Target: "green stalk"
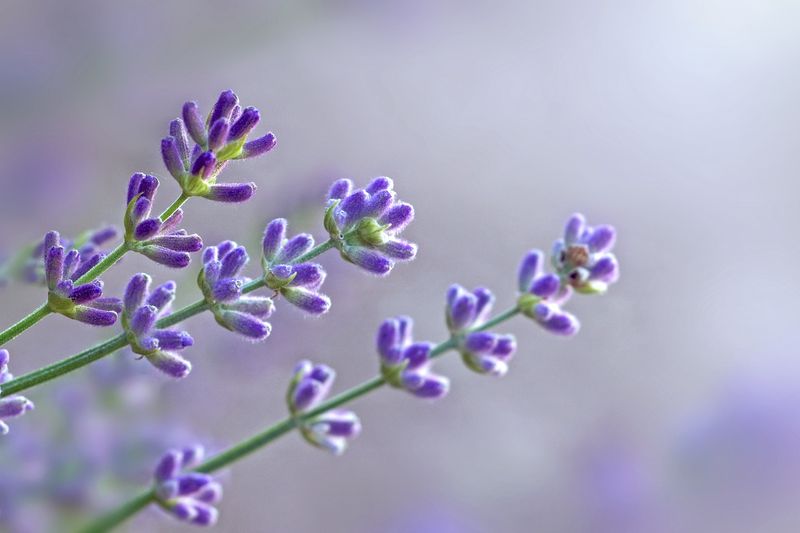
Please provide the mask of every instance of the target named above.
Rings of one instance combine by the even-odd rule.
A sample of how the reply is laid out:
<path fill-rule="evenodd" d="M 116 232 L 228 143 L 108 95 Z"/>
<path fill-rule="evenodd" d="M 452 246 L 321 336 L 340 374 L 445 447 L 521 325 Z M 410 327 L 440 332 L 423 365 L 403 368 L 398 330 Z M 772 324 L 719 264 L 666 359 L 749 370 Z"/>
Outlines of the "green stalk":
<path fill-rule="evenodd" d="M 34 325 L 51 312 L 47 304 L 43 304 L 25 317 L 6 329 L 0 333 L 0 346 L 2 346 L 9 341 L 16 337 L 23 332 Z"/>

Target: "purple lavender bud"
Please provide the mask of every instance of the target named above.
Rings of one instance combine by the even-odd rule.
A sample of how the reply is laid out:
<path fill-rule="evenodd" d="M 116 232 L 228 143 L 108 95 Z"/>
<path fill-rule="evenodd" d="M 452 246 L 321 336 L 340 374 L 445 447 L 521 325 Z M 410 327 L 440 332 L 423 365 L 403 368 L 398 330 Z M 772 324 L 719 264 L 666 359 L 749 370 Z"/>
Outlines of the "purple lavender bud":
<path fill-rule="evenodd" d="M 617 281 L 619 274 L 619 267 L 615 256 L 611 254 L 608 254 L 597 261 L 590 271 L 590 279 L 610 283 Z"/>
<path fill-rule="evenodd" d="M 314 245 L 314 238 L 309 234 L 298 234 L 287 241 L 280 252 L 275 259 L 275 263 L 290 263 L 310 250 Z"/>
<path fill-rule="evenodd" d="M 203 268 L 203 276 L 207 285 L 212 288 L 217 282 L 219 280 L 221 268 L 221 262 L 216 260 L 206 262 Z"/>
<path fill-rule="evenodd" d="M 179 379 L 187 376 L 191 371 L 192 366 L 190 362 L 174 352 L 160 350 L 146 356 L 150 363 L 168 376 Z"/>
<path fill-rule="evenodd" d="M 161 140 L 161 151 L 163 161 L 167 169 L 174 179 L 181 183 L 185 175 L 186 171 L 184 165 L 184 161 L 181 155 L 177 140 L 173 136 L 168 136 Z"/>
<path fill-rule="evenodd" d="M 409 261 L 415 259 L 418 248 L 416 244 L 397 239 L 393 239 L 378 247 L 379 250 L 391 258 L 402 261 Z"/>
<path fill-rule="evenodd" d="M 474 289 L 473 293 L 476 298 L 476 317 L 474 321 L 482 323 L 491 311 L 495 300 L 493 293 L 488 288 L 481 287 Z"/>
<path fill-rule="evenodd" d="M 197 234 L 187 235 L 174 234 L 172 235 L 164 235 L 151 239 L 150 244 L 157 245 L 176 251 L 196 252 L 202 249 L 203 245 L 201 237 Z"/>
<path fill-rule="evenodd" d="M 368 193 L 362 189 L 358 189 L 342 200 L 337 210 L 344 215 L 344 226 L 348 226 L 358 221 L 366 210 L 369 199 Z"/>
<path fill-rule="evenodd" d="M 213 201 L 232 203 L 238 203 L 246 201 L 253 196 L 257 187 L 255 183 L 252 182 L 248 183 L 231 183 L 213 184 L 209 186 L 208 192 L 203 195 L 206 198 Z"/>
<path fill-rule="evenodd" d="M 102 294 L 102 289 L 103 285 L 101 281 L 97 280 L 74 288 L 70 291 L 68 296 L 73 303 L 78 304 L 82 304 L 99 298 Z"/>
<path fill-rule="evenodd" d="M 381 190 L 369 198 L 368 202 L 363 215 L 378 218 L 386 212 L 393 203 L 395 199 L 395 195 L 393 192 L 385 190 Z"/>
<path fill-rule="evenodd" d="M 80 263 L 71 275 L 70 277 L 73 281 L 79 279 L 93 268 L 104 259 L 105 259 L 106 255 L 102 253 L 98 253 L 93 256 L 87 260 Z"/>
<path fill-rule="evenodd" d="M 594 228 L 592 233 L 587 242 L 589 248 L 592 253 L 599 253 L 604 252 L 612 248 L 614 245 L 616 237 L 616 231 L 611 225 L 602 225 Z"/>
<path fill-rule="evenodd" d="M 569 245 L 574 243 L 579 240 L 585 230 L 586 224 L 585 217 L 581 214 L 575 212 L 568 220 L 565 227 L 565 242 Z"/>
<path fill-rule="evenodd" d="M 530 292 L 542 298 L 549 298 L 557 294 L 560 289 L 561 283 L 559 277 L 554 274 L 546 274 L 535 280 L 530 287 Z"/>
<path fill-rule="evenodd" d="M 477 353 L 490 353 L 497 343 L 497 337 L 495 334 L 487 332 L 476 332 L 468 335 L 465 341 L 465 346 L 470 352 Z"/>
<path fill-rule="evenodd" d="M 45 250 L 45 276 L 48 287 L 51 291 L 55 289 L 57 285 L 62 278 L 64 255 L 64 248 L 60 246 L 53 246 Z"/>
<path fill-rule="evenodd" d="M 183 268 L 189 265 L 191 259 L 189 254 L 185 252 L 176 252 L 161 246 L 151 245 L 142 247 L 141 252 L 142 254 L 154 261 L 170 268 Z"/>
<path fill-rule="evenodd" d="M 221 118 L 229 119 L 234 108 L 238 103 L 238 98 L 234 92 L 230 90 L 226 90 L 221 93 L 214 107 L 208 120 L 208 124 L 213 125 Z"/>
<path fill-rule="evenodd" d="M 268 263 L 272 263 L 276 255 L 281 248 L 285 239 L 288 222 L 284 218 L 279 218 L 273 220 L 266 226 L 262 243 L 263 256 Z"/>
<path fill-rule="evenodd" d="M 342 410 L 332 410 L 320 416 L 312 425 L 325 425 L 324 431 L 327 435 L 336 437 L 353 438 L 359 435 L 361 431 L 361 426 L 359 418 L 352 411 Z"/>
<path fill-rule="evenodd" d="M 231 310 L 243 312 L 261 318 L 269 318 L 274 311 L 275 307 L 272 299 L 266 297 L 254 296 L 242 296 L 232 303 L 226 304 L 226 308 Z"/>
<path fill-rule="evenodd" d="M 213 152 L 207 151 L 200 154 L 194 162 L 191 169 L 191 174 L 206 179 L 212 175 L 216 165 L 216 157 Z"/>
<path fill-rule="evenodd" d="M 439 399 L 445 397 L 449 391 L 450 385 L 449 379 L 443 376 L 435 375 L 423 375 L 425 376 L 414 375 L 419 377 L 419 381 L 412 387 L 406 387 L 412 394 L 420 398 L 427 399 Z"/>
<path fill-rule="evenodd" d="M 366 188 L 367 193 L 374 194 L 380 191 L 391 191 L 393 188 L 393 180 L 388 177 L 377 177 L 370 182 Z"/>
<path fill-rule="evenodd" d="M 157 307 L 146 305 L 137 309 L 130 318 L 130 330 L 135 336 L 140 337 L 150 332 L 154 327 L 158 312 Z"/>
<path fill-rule="evenodd" d="M 65 257 L 63 263 L 63 278 L 69 278 L 73 274 L 80 262 L 80 251 L 72 249 L 68 252 Z"/>
<path fill-rule="evenodd" d="M 12 396 L 0 399 L 0 419 L 17 417 L 34 408 L 34 404 L 26 398 L 22 396 Z"/>
<path fill-rule="evenodd" d="M 181 453 L 177 450 L 171 450 L 162 456 L 162 457 L 156 467 L 154 475 L 155 479 L 160 482 L 168 480 L 176 476 L 179 472 L 181 459 Z"/>
<path fill-rule="evenodd" d="M 206 130 L 196 102 L 191 101 L 184 104 L 182 112 L 183 120 L 190 135 L 197 144 L 204 147 L 207 143 Z"/>
<path fill-rule="evenodd" d="M 222 266 L 220 272 L 220 276 L 223 278 L 227 278 L 236 276 L 249 260 L 245 247 L 237 247 L 223 257 L 221 262 Z"/>
<path fill-rule="evenodd" d="M 451 329 L 457 331 L 469 326 L 474 322 L 476 316 L 477 298 L 471 293 L 464 293 L 454 301 L 450 309 L 450 315 Z"/>
<path fill-rule="evenodd" d="M 158 342 L 159 347 L 166 350 L 180 350 L 184 348 L 192 346 L 194 343 L 193 339 L 186 331 L 170 330 L 155 330 L 152 335 Z"/>
<path fill-rule="evenodd" d="M 516 350 L 517 345 L 515 337 L 512 335 L 504 335 L 498 337 L 494 348 L 492 354 L 506 360 L 510 358 Z"/>
<path fill-rule="evenodd" d="M 243 283 L 241 280 L 237 279 L 223 278 L 216 282 L 212 288 L 212 295 L 215 301 L 222 302 L 234 300 L 240 296 Z"/>
<path fill-rule="evenodd" d="M 378 222 L 383 225 L 389 224 L 389 229 L 397 233 L 401 231 L 414 219 L 414 211 L 412 205 L 405 203 L 397 203 L 379 218 Z"/>
<path fill-rule="evenodd" d="M 10 355 L 8 351 L 4 349 L 0 349 L 0 374 L 4 374 L 6 372 L 8 364 L 10 359 Z"/>
<path fill-rule="evenodd" d="M 123 308 L 122 300 L 112 297 L 101 297 L 93 300 L 90 304 L 91 307 L 102 310 L 107 311 L 112 311 L 118 314 L 122 312 Z"/>
<path fill-rule="evenodd" d="M 257 139 L 247 142 L 243 145 L 242 152 L 239 158 L 241 159 L 257 157 L 266 153 L 273 149 L 277 142 L 275 135 L 271 132 L 268 133 Z"/>
<path fill-rule="evenodd" d="M 177 229 L 178 225 L 182 222 L 183 218 L 183 209 L 178 209 L 173 213 L 162 223 L 161 230 L 161 234 L 170 234 L 174 233 Z"/>
<path fill-rule="evenodd" d="M 140 241 L 148 240 L 149 239 L 158 233 L 161 227 L 161 221 L 157 218 L 150 218 L 142 221 L 136 225 L 133 236 L 135 240 Z"/>
<path fill-rule="evenodd" d="M 253 130 L 260 120 L 260 113 L 255 107 L 246 107 L 243 111 L 240 117 L 233 125 L 230 129 L 227 140 L 234 141 L 246 136 Z"/>
<path fill-rule="evenodd" d="M 292 266 L 290 270 L 296 275 L 290 284 L 293 286 L 313 288 L 318 288 L 325 281 L 326 273 L 321 265 L 313 263 L 303 263 L 301 264 Z"/>
<path fill-rule="evenodd" d="M 95 326 L 108 326 L 112 325 L 116 322 L 117 316 L 116 312 L 102 310 L 87 306 L 79 305 L 74 309 L 74 318 L 79 321 Z"/>
<path fill-rule="evenodd" d="M 544 254 L 539 250 L 530 250 L 524 257 L 520 265 L 518 273 L 518 285 L 519 291 L 524 293 L 528 292 L 534 279 L 540 274 L 544 260 Z"/>
<path fill-rule="evenodd" d="M 314 315 L 320 315 L 326 313 L 330 309 L 331 303 L 330 299 L 324 295 L 312 292 L 303 288 L 297 287 L 286 287 L 281 292 L 288 302 L 296 306 L 307 313 Z"/>
<path fill-rule="evenodd" d="M 353 187 L 353 182 L 348 179 L 339 179 L 334 182 L 331 187 L 328 194 L 328 200 L 339 200 L 343 199 L 349 195 Z"/>
<path fill-rule="evenodd" d="M 545 329 L 557 335 L 570 336 L 576 334 L 579 330 L 580 324 L 576 317 L 566 312 L 553 313 L 555 314 L 545 320 L 540 322 Z"/>
<path fill-rule="evenodd" d="M 179 501 L 170 506 L 170 512 L 180 520 L 183 521 L 190 522 L 195 519 L 198 514 L 194 506 L 194 502 L 186 501 Z M 177 482 L 172 484 L 177 485 Z"/>
<path fill-rule="evenodd" d="M 367 248 L 358 246 L 352 246 L 347 249 L 347 258 L 353 263 L 367 271 L 380 276 L 388 275 L 394 266 L 394 262 L 378 253 Z"/>
<path fill-rule="evenodd" d="M 205 527 L 210 527 L 215 525 L 218 520 L 218 511 L 216 508 L 197 502 L 194 505 L 195 515 L 191 520 L 192 524 Z"/>
<path fill-rule="evenodd" d="M 253 316 L 242 312 L 227 310 L 223 310 L 220 315 L 220 319 L 227 328 L 244 336 L 258 341 L 266 339 L 271 332 L 271 327 L 268 323 L 264 322 Z"/>
<path fill-rule="evenodd" d="M 129 180 L 127 195 L 126 205 L 130 203 L 139 193 L 139 189 L 141 182 L 144 177 L 144 173 L 134 173 Z"/>
<path fill-rule="evenodd" d="M 198 501 L 210 504 L 214 504 L 221 501 L 223 494 L 222 486 L 219 483 L 213 482 L 207 485 L 195 494 L 194 498 Z"/>
<path fill-rule="evenodd" d="M 212 125 L 209 131 L 208 138 L 208 149 L 210 150 L 217 151 L 224 146 L 227 140 L 230 124 L 227 118 L 222 117 L 216 120 Z"/>
<path fill-rule="evenodd" d="M 239 246 L 236 242 L 229 240 L 220 243 L 217 247 L 220 258 L 225 256 L 232 250 Z"/>
<path fill-rule="evenodd" d="M 88 241 L 97 246 L 101 246 L 107 242 L 115 239 L 119 234 L 119 230 L 114 226 L 106 226 L 93 232 Z"/>
<path fill-rule="evenodd" d="M 178 496 L 187 496 L 195 493 L 213 481 L 213 477 L 207 474 L 194 472 L 190 472 L 177 476 L 178 486 Z"/>
<path fill-rule="evenodd" d="M 143 197 L 139 197 L 135 202 L 130 215 L 131 222 L 137 223 L 149 215 L 152 207 L 151 202 L 148 198 Z"/>
<path fill-rule="evenodd" d="M 194 444 L 183 448 L 182 453 L 181 464 L 182 468 L 193 468 L 198 465 L 199 465 L 205 455 L 205 450 L 203 446 L 199 444 Z"/>
<path fill-rule="evenodd" d="M 169 135 L 175 138 L 178 149 L 181 159 L 184 164 L 188 161 L 190 153 L 188 133 L 183 121 L 179 118 L 178 118 L 171 121 L 169 127 Z"/>
<path fill-rule="evenodd" d="M 399 328 L 397 320 L 393 319 L 386 319 L 381 324 L 378 330 L 376 341 L 379 354 L 385 359 L 387 364 L 394 365 L 398 363 L 402 357 L 402 353 L 397 346 L 400 341 Z"/>
<path fill-rule="evenodd" d="M 408 370 L 415 370 L 421 368 L 430 361 L 430 354 L 433 348 L 433 344 L 428 342 L 418 342 L 408 345 L 403 352 L 403 358 L 408 361 L 406 368 Z"/>
<path fill-rule="evenodd" d="M 155 176 L 149 175 L 144 175 L 141 179 L 139 186 L 139 193 L 142 197 L 147 199 L 151 201 L 154 197 L 157 189 L 159 185 L 159 181 Z"/>

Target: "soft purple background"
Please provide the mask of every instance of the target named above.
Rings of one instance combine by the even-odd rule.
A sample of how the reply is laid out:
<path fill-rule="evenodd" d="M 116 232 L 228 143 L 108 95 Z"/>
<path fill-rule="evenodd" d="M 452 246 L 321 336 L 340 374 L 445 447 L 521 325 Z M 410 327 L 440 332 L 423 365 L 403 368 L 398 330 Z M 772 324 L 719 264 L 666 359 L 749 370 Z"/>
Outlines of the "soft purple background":
<path fill-rule="evenodd" d="M 178 192 L 159 162 L 158 142 L 185 99 L 197 99 L 206 110 L 221 89 L 234 88 L 244 103 L 261 108 L 265 126 L 278 134 L 278 148 L 268 157 L 230 167 L 225 176 L 258 181 L 257 198 L 240 208 L 192 200 L 186 223 L 210 244 L 231 237 L 255 249 L 263 223 L 296 205 L 307 208 L 292 227 L 323 237 L 318 207 L 329 179 L 350 175 L 362 184 L 375 175 L 392 175 L 402 198 L 414 203 L 418 218 L 407 234 L 420 244 L 420 257 L 383 280 L 365 276 L 330 253 L 321 259 L 331 273 L 325 287 L 335 303 L 329 316 L 313 321 L 280 304 L 271 339 L 253 346 L 219 329 L 208 315 L 186 322 L 198 345 L 186 353 L 196 365 L 190 379 L 173 384 L 145 369 L 146 387 L 160 384 L 146 417 L 131 400 L 113 417 L 157 419 L 220 450 L 283 416 L 284 386 L 294 361 L 305 356 L 336 366 L 341 390 L 374 374 L 373 331 L 382 317 L 403 313 L 415 316 L 418 338 L 443 340 L 443 293 L 451 282 L 495 288 L 501 309 L 513 302 L 515 266 L 525 249 L 549 246 L 572 210 L 617 226 L 623 278 L 607 297 L 578 299 L 572 305 L 584 327 L 574 340 L 556 339 L 521 319 L 501 329 L 517 333 L 520 348 L 509 375 L 500 381 L 471 374 L 451 355 L 440 367 L 454 382 L 449 398 L 431 405 L 387 389 L 355 404 L 365 431 L 340 460 L 311 449 L 294 434 L 230 470 L 219 530 L 287 532 L 521 532 L 797 531 L 800 526 L 800 373 L 797 324 L 800 131 L 800 5 L 790 1 L 411 2 L 25 2 L 13 0 L 3 6 L 0 37 L 0 249 L 12 250 L 55 228 L 68 235 L 121 218 L 125 182 L 133 170 L 156 172 L 162 179 L 161 208 Z M 33 331 L 8 345 L 17 375 L 81 349 L 112 334 L 50 316 Z M 46 385 L 29 395 L 39 408 L 17 422 L 0 444 L 0 457 L 17 435 L 34 432 L 69 410 Z M 119 293 L 126 276 L 145 268 L 158 281 L 175 278 L 180 284 L 179 304 L 195 300 L 194 270 L 176 274 L 131 256 L 105 278 L 108 290 Z M 43 291 L 23 284 L 0 291 L 0 324 L 10 324 L 41 301 Z M 186 530 L 150 511 L 130 524 L 130 531 Z M 51 449 L 89 448 L 110 435 L 59 437 Z M 90 501 L 94 509 L 117 503 L 137 489 L 129 485 Z M 54 510 L 35 490 L 29 504 Z"/>

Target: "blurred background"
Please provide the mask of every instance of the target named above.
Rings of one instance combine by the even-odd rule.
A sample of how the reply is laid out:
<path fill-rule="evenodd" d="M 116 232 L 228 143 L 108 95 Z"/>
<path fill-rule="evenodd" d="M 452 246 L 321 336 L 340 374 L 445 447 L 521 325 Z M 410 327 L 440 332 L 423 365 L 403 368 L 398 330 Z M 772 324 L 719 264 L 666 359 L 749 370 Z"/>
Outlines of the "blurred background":
<path fill-rule="evenodd" d="M 188 203 L 186 226 L 212 244 L 229 237 L 247 245 L 254 257 L 265 222 L 286 215 L 295 229 L 323 237 L 321 207 L 327 186 L 334 178 L 392 176 L 401 198 L 414 204 L 418 218 L 404 235 L 420 244 L 419 258 L 384 279 L 370 278 L 330 253 L 323 257 L 333 309 L 317 321 L 279 303 L 270 339 L 260 345 L 244 342 L 202 314 L 185 323 L 197 344 L 185 354 L 195 366 L 189 379 L 171 382 L 127 351 L 29 393 L 38 410 L 13 422 L 12 433 L 0 440 L 0 528 L 14 532 L 60 531 L 126 499 L 147 483 L 155 460 L 167 447 L 198 441 L 217 452 L 284 416 L 283 393 L 295 360 L 309 357 L 338 369 L 337 391 L 375 375 L 374 330 L 382 318 L 403 313 L 415 317 L 418 339 L 444 340 L 444 291 L 452 282 L 495 289 L 500 309 L 514 302 L 517 261 L 531 247 L 549 248 L 573 210 L 617 227 L 622 279 L 605 297 L 575 297 L 569 306 L 584 326 L 574 340 L 557 339 L 522 318 L 499 329 L 517 334 L 520 349 L 506 378 L 492 379 L 471 373 L 451 354 L 439 366 L 454 382 L 449 397 L 432 405 L 388 389 L 354 403 L 365 430 L 342 458 L 334 459 L 291 435 L 227 471 L 219 530 L 243 532 L 451 533 L 502 532 L 792 532 L 800 530 L 800 330 L 797 326 L 800 129 L 800 3 L 789 1 L 428 1 L 73 2 L 5 0 L 0 24 L 0 249 L 8 256 L 53 228 L 70 237 L 105 223 L 121 224 L 127 178 L 136 170 L 162 176 L 159 210 L 179 192 L 160 161 L 159 142 L 184 101 L 193 98 L 207 111 L 223 89 L 234 88 L 244 104 L 257 106 L 279 144 L 268 156 L 230 166 L 223 176 L 260 184 L 255 199 L 237 208 L 198 200 Z M 113 334 L 52 316 L 8 346 L 16 375 L 79 351 Z M 104 278 L 108 293 L 119 294 L 130 274 L 145 270 L 159 283 L 174 278 L 179 284 L 178 305 L 194 301 L 197 258 L 186 272 L 171 271 L 129 255 Z M 13 281 L 0 290 L 0 325 L 9 325 L 42 301 L 43 288 Z M 189 531 L 152 508 L 126 525 L 129 531 Z"/>

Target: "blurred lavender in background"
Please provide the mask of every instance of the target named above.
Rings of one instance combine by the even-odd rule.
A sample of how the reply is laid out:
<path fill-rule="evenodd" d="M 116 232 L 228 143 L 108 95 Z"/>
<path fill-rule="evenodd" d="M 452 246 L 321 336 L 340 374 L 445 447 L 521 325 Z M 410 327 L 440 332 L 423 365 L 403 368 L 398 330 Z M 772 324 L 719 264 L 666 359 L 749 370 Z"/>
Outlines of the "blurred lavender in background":
<path fill-rule="evenodd" d="M 231 471 L 220 508 L 219 530 L 290 532 L 667 531 L 798 531 L 797 497 L 800 464 L 800 385 L 794 303 L 800 295 L 793 271 L 800 259 L 796 241 L 800 126 L 800 4 L 784 1 L 558 2 L 554 1 L 268 2 L 192 3 L 8 2 L 0 21 L 0 256 L 8 256 L 53 228 L 68 236 L 123 221 L 119 202 L 132 171 L 154 173 L 163 179 L 156 211 L 180 192 L 162 167 L 159 141 L 187 98 L 208 110 L 221 90 L 232 88 L 261 111 L 261 120 L 281 141 L 268 156 L 229 168 L 229 177 L 259 184 L 254 198 L 231 215 L 224 205 L 199 201 L 186 204 L 186 224 L 211 244 L 231 237 L 257 255 L 265 222 L 287 216 L 293 230 L 324 238 L 321 205 L 333 178 L 390 175 L 417 212 L 415 223 L 403 236 L 419 244 L 418 258 L 383 280 L 364 275 L 331 253 L 321 257 L 333 306 L 322 320 L 293 309 L 271 317 L 272 335 L 260 345 L 230 337 L 203 314 L 184 324 L 195 340 L 192 378 L 175 384 L 127 351 L 28 395 L 38 406 L 33 414 L 14 420 L 12 433 L 0 443 L 0 525 L 12 531 L 46 531 L 123 499 L 148 483 L 154 463 L 167 448 L 202 442 L 217 451 L 284 415 L 285 378 L 301 357 L 334 366 L 343 389 L 375 374 L 374 332 L 383 317 L 412 314 L 419 339 L 446 338 L 441 295 L 452 282 L 491 287 L 501 308 L 514 302 L 518 257 L 533 247 L 548 249 L 572 211 L 616 225 L 624 276 L 609 298 L 575 299 L 570 309 L 582 320 L 581 334 L 565 342 L 521 318 L 508 326 L 520 345 L 510 372 L 501 380 L 480 379 L 450 355 L 436 365 L 452 381 L 448 397 L 432 405 L 387 390 L 355 405 L 364 430 L 341 459 L 311 452 L 295 434 Z M 32 332 L 8 343 L 18 375 L 104 339 L 108 333 L 49 316 Z M 132 254 L 104 276 L 106 294 L 119 296 L 131 274 L 142 271 L 178 281 L 177 306 L 193 301 L 197 265 L 175 274 Z M 0 324 L 9 324 L 43 301 L 44 291 L 36 286 L 12 283 L 0 290 Z M 180 527 L 150 511 L 129 524 L 130 531 L 170 531 Z M 246 276 L 259 276 L 258 264 L 249 264 Z"/>

